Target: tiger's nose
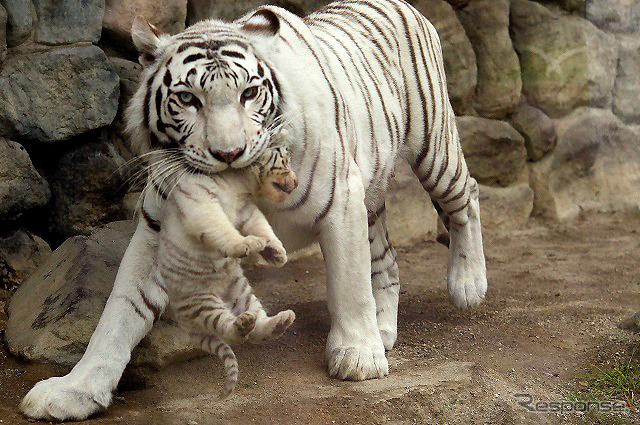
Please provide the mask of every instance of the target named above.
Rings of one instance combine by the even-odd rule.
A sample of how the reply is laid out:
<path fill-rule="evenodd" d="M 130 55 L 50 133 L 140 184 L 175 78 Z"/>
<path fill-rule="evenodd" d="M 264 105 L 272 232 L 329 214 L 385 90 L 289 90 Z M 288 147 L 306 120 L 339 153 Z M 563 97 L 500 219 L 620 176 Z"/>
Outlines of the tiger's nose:
<path fill-rule="evenodd" d="M 240 148 L 230 151 L 226 151 L 214 150 L 209 147 L 209 151 L 213 158 L 219 161 L 224 162 L 228 164 L 231 164 L 243 154 L 245 150 L 244 148 Z"/>

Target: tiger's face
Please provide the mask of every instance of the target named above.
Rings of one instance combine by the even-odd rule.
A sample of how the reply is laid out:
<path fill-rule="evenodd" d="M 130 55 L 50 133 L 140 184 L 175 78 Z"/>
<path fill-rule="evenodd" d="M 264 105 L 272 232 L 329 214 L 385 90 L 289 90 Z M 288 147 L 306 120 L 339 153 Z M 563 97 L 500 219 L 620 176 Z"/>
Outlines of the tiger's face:
<path fill-rule="evenodd" d="M 268 146 L 272 135 L 279 130 L 280 85 L 272 69 L 255 54 L 248 39 L 228 24 L 221 24 L 220 31 L 202 30 L 196 25 L 175 36 L 163 35 L 141 18 L 136 18 L 132 32 L 133 40 L 141 54 L 140 59 L 145 68 L 142 82 L 127 111 L 129 126 L 139 153 L 156 150 L 178 153 L 186 164 L 205 173 L 214 173 L 230 167 L 241 168 L 251 164 Z"/>

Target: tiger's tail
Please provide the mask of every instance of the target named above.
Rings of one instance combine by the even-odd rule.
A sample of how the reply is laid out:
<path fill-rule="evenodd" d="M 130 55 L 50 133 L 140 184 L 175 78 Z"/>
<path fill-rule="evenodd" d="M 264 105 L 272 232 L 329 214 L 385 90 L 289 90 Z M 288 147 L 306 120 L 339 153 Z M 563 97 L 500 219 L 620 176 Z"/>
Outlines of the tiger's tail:
<path fill-rule="evenodd" d="M 221 395 L 221 399 L 228 397 L 233 391 L 238 381 L 238 365 L 236 357 L 230 346 L 217 336 L 211 335 L 199 335 L 199 342 L 202 349 L 212 354 L 214 354 L 223 362 L 225 374 L 225 380 L 224 389 Z"/>

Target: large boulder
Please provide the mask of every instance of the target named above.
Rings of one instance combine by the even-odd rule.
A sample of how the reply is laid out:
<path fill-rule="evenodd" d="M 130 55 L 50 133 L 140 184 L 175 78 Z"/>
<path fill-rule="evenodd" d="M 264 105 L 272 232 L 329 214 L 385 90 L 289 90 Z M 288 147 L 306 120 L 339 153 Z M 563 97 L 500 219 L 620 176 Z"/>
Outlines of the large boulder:
<path fill-rule="evenodd" d="M 0 221 L 19 218 L 25 211 L 45 205 L 51 196 L 50 190 L 46 180 L 41 177 L 35 169 L 26 151 L 20 144 L 0 138 Z"/>
<path fill-rule="evenodd" d="M 103 51 L 95 46 L 62 48 L 18 54 L 8 56 L 0 70 L 0 135 L 7 137 L 48 142 L 64 140 L 78 134 L 110 124 L 117 113 L 119 90 L 118 77 Z"/>
<path fill-rule="evenodd" d="M 135 51 L 131 36 L 132 23 L 136 16 L 142 15 L 151 23 L 162 31 L 167 33 L 174 34 L 182 31 L 185 27 L 187 8 L 187 0 L 163 0 L 161 7 L 155 0 L 106 0 L 103 27 L 104 33 L 115 41 L 119 48 L 123 48 Z"/>
<path fill-rule="evenodd" d="M 21 44 L 29 38 L 31 34 L 33 21 L 32 14 L 32 6 L 30 0 L 0 0 L 0 5 L 3 6 L 7 13 L 8 18 L 7 25 L 7 32 L 6 39 L 8 47 L 14 47 Z"/>
<path fill-rule="evenodd" d="M 591 0 L 586 2 L 586 18 L 598 27 L 608 32 L 623 33 L 640 33 L 640 2 L 637 0 Z"/>
<path fill-rule="evenodd" d="M 534 191 L 525 183 L 519 183 L 512 186 L 506 187 L 496 187 L 479 185 L 479 197 L 481 212 L 481 223 L 486 232 L 498 233 L 501 231 L 525 227 L 533 210 Z"/>
<path fill-rule="evenodd" d="M 555 126 L 552 120 L 542 111 L 526 104 L 520 104 L 509 120 L 512 125 L 525 138 L 525 145 L 529 159 L 533 161 L 537 161 L 554 148 L 556 140 Z"/>
<path fill-rule="evenodd" d="M 20 229 L 18 230 L 0 233 L 0 289 L 11 289 L 18 286 L 22 282 L 41 264 L 46 260 L 51 253 L 49 245 L 42 239 L 28 231 Z"/>
<path fill-rule="evenodd" d="M 558 138 L 557 146 L 551 155 L 532 165 L 531 172 L 531 184 L 535 194 L 535 212 L 549 218 L 561 220 L 576 217 L 582 211 L 594 210 L 606 212 L 617 211 L 640 211 L 640 136 L 622 123 L 611 111 L 591 108 L 580 108 L 568 116 L 556 122 Z"/>
<path fill-rule="evenodd" d="M 125 176 L 123 167 L 124 161 L 110 142 L 100 139 L 78 145 L 62 155 L 55 166 L 55 171 L 49 177 L 52 193 L 51 212 L 49 218 L 49 230 L 56 235 L 64 238 L 80 234 L 89 235 L 95 227 L 111 221 L 123 218 L 121 206 L 124 193 Z"/>
<path fill-rule="evenodd" d="M 473 102 L 477 81 L 477 69 L 475 52 L 465 32 L 452 7 L 443 0 L 417 0 L 411 2 L 415 8 L 428 18 L 437 30 L 442 46 L 448 91 L 452 106 L 457 115 L 473 115 Z"/>
<path fill-rule="evenodd" d="M 513 0 L 511 7 L 511 30 L 515 48 L 519 56 L 522 69 L 523 93 L 530 104 L 539 108 L 552 117 L 560 117 L 580 106 L 606 107 L 611 104 L 611 95 L 615 78 L 615 72 L 618 56 L 617 44 L 613 36 L 606 34 L 584 19 L 569 15 L 556 15 L 540 4 L 526 0 Z"/>
<path fill-rule="evenodd" d="M 12 297 L 7 309 L 9 317 L 5 334 L 7 346 L 13 354 L 32 361 L 50 362 L 66 365 L 73 365 L 80 359 L 96 326 L 113 285 L 119 264 L 132 234 L 133 226 L 130 221 L 111 223 L 88 237 L 80 236 L 69 239 L 62 245 L 23 283 Z M 170 320 L 163 318 L 153 328 L 150 333 L 133 352 L 131 364 L 136 365 L 164 366 L 169 363 L 198 355 L 200 351 L 193 348 L 187 336 Z"/>
<path fill-rule="evenodd" d="M 52 45 L 67 44 L 86 41 L 95 43 L 100 39 L 104 9 L 105 0 L 33 0 L 38 19 L 35 25 L 35 42 Z"/>
<path fill-rule="evenodd" d="M 520 65 L 509 35 L 509 0 L 474 0 L 458 11 L 458 15 L 475 51 L 478 71 L 477 80 L 476 94 L 473 104 L 479 115 L 491 118 L 502 118 L 513 111 L 519 103 L 522 86 Z"/>
<path fill-rule="evenodd" d="M 624 37 L 620 37 L 620 58 L 619 58 L 613 96 L 613 111 L 626 122 L 631 123 L 640 123 L 640 37 L 635 37 L 628 36 Z"/>
<path fill-rule="evenodd" d="M 387 225 L 391 240 L 395 246 L 411 246 L 418 242 L 433 239 L 436 235 L 436 225 L 438 217 L 428 194 L 423 188 L 419 181 L 409 166 L 405 161 L 400 160 L 396 165 L 395 172 L 395 177 L 390 184 L 386 197 Z"/>
<path fill-rule="evenodd" d="M 526 164 L 526 152 L 524 144 L 524 138 L 512 127 L 506 122 L 477 117 L 464 116 L 457 118 L 457 124 L 462 144 L 464 154 L 470 173 L 481 183 L 488 185 L 495 185 L 506 186 L 516 181 Z"/>

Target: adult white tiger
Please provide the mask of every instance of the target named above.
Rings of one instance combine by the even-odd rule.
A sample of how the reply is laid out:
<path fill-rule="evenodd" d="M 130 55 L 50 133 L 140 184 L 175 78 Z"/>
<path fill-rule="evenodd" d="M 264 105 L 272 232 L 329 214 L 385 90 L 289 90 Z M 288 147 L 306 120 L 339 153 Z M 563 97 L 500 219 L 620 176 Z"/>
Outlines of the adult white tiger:
<path fill-rule="evenodd" d="M 482 245 L 477 186 L 468 173 L 459 142 L 454 115 L 448 99 L 440 45 L 435 29 L 425 18 L 403 0 L 347 0 L 334 3 L 303 19 L 276 7 L 262 7 L 233 23 L 204 21 L 175 36 L 161 35 L 138 19 L 132 33 L 145 67 L 144 78 L 128 112 L 139 149 L 171 149 L 193 169 L 210 172 L 247 166 L 267 145 L 270 131 L 284 120 L 291 138 L 291 162 L 301 184 L 283 204 L 264 210 L 289 252 L 319 240 L 328 270 L 327 292 L 331 324 L 326 351 L 330 375 L 343 379 L 360 380 L 381 377 L 389 373 L 385 352 L 395 344 L 399 281 L 396 253 L 389 242 L 385 226 L 384 196 L 397 154 L 403 154 L 449 225 L 451 236 L 447 286 L 454 304 L 463 308 L 481 303 L 486 290 L 486 272 Z M 147 332 L 166 305 L 167 295 L 150 280 L 157 245 L 158 209 L 152 191 L 144 201 L 141 219 L 120 267 L 112 293 L 83 358 L 68 375 L 39 382 L 23 399 L 22 410 L 32 418 L 81 419 L 107 406 L 132 349 Z"/>

